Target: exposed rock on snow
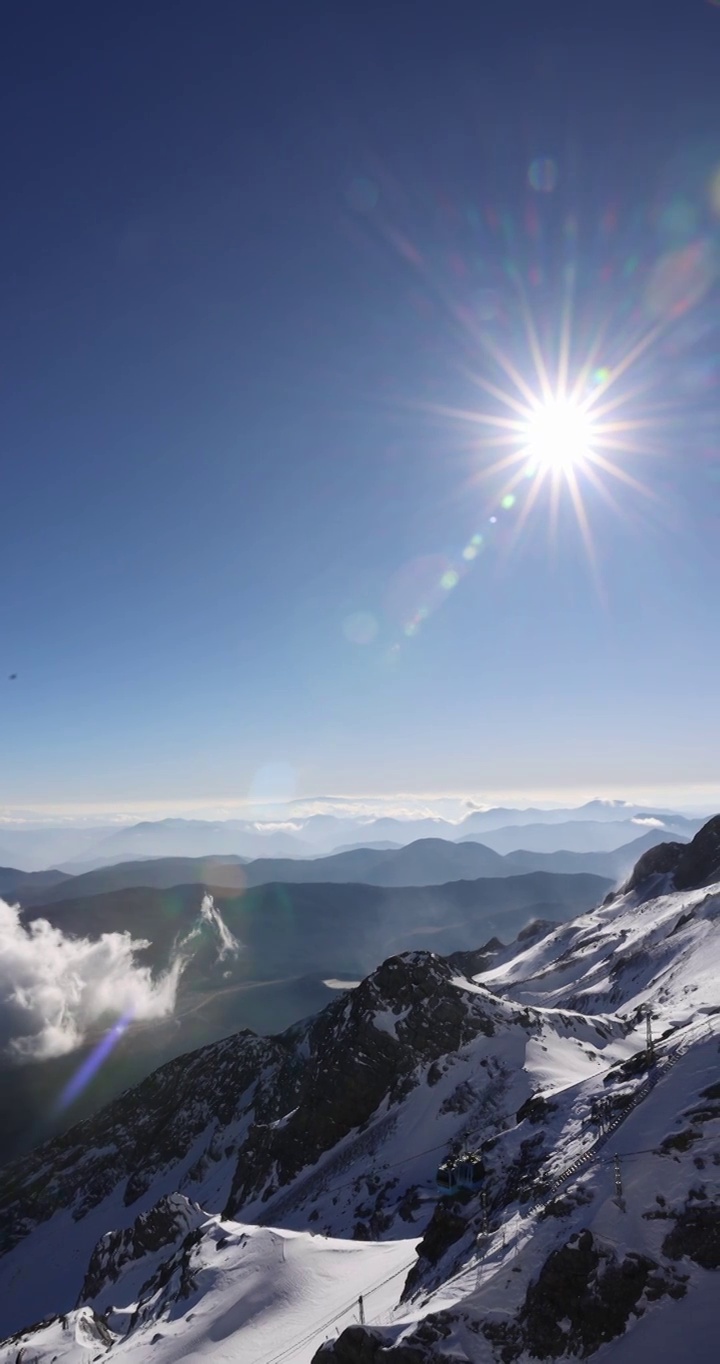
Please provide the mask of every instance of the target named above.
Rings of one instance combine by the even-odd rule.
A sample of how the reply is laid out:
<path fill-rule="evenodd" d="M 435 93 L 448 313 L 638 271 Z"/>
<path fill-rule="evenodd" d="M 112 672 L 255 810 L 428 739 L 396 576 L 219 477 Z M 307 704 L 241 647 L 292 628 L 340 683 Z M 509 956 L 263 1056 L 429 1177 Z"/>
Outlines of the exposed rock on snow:
<path fill-rule="evenodd" d="M 645 1294 L 654 1302 L 665 1293 L 681 1298 L 686 1291 L 684 1281 L 671 1269 L 662 1269 L 649 1257 L 632 1251 L 620 1259 L 613 1250 L 595 1239 L 589 1230 L 577 1233 L 564 1245 L 551 1254 L 530 1286 L 516 1321 L 509 1323 L 489 1318 L 482 1327 L 487 1338 L 501 1346 L 501 1358 L 508 1364 L 526 1352 L 538 1359 L 555 1359 L 565 1356 L 586 1358 L 603 1344 L 613 1340 L 625 1330 L 631 1312 L 641 1316 L 644 1307 L 640 1304 Z"/>
<path fill-rule="evenodd" d="M 123 1273 L 127 1280 L 127 1268 L 134 1262 L 143 1262 L 143 1274 L 147 1274 L 148 1257 L 162 1251 L 165 1255 L 183 1244 L 188 1236 L 207 1221 L 207 1213 L 180 1194 L 175 1193 L 164 1197 L 146 1213 L 140 1214 L 128 1229 L 107 1233 L 97 1244 L 91 1256 L 80 1295 L 80 1302 L 93 1302 L 96 1308 L 106 1309 L 113 1300 L 112 1287 Z"/>
<path fill-rule="evenodd" d="M 720 814 L 705 824 L 688 844 L 671 842 L 660 844 L 644 853 L 638 861 L 626 886 L 626 890 L 633 890 L 657 875 L 670 875 L 675 890 L 687 890 L 700 888 L 720 878 Z"/>
<path fill-rule="evenodd" d="M 668 1364 L 654 1343 L 679 1319 L 695 1364 L 714 1364 L 715 1341 L 692 1322 L 707 1320 L 720 1253 L 720 1087 L 717 1076 L 720 1029 L 720 883 L 707 883 L 720 852 L 720 820 L 714 820 L 687 848 L 664 855 L 621 896 L 572 922 L 526 937 L 512 949 L 488 948 L 447 961 L 425 951 L 394 957 L 321 1014 L 272 1039 L 244 1033 L 170 1063 L 99 1114 L 6 1171 L 0 1263 L 0 1307 L 9 1339 L 0 1346 L 0 1364 L 82 1364 L 101 1353 L 137 1364 L 218 1357 L 262 1364 L 424 1364 L 593 1358 L 601 1349 L 603 1364 L 649 1359 Z M 486 1175 L 482 1191 L 439 1200 L 434 1179 L 439 1162 L 463 1147 L 480 1150 Z M 360 1293 L 367 1325 L 358 1322 Z"/>

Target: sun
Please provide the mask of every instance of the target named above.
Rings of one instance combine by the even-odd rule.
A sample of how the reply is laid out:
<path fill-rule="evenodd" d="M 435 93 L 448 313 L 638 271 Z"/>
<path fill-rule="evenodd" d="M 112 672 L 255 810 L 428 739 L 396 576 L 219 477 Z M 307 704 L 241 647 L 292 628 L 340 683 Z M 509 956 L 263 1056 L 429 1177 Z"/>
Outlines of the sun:
<path fill-rule="evenodd" d="M 507 515 L 513 524 L 503 537 L 504 554 L 514 551 L 535 511 L 543 512 L 552 551 L 569 524 L 560 509 L 570 503 L 600 598 L 605 600 L 590 517 L 595 503 L 602 501 L 612 513 L 629 522 L 636 510 L 622 499 L 640 497 L 656 504 L 660 501 L 656 488 L 637 477 L 632 467 L 637 456 L 656 455 L 663 450 L 662 427 L 668 404 L 650 398 L 657 381 L 652 361 L 653 350 L 665 329 L 662 321 L 646 323 L 641 312 L 613 338 L 610 313 L 597 315 L 591 329 L 583 315 L 581 345 L 574 342 L 574 274 L 566 274 L 557 327 L 553 316 L 539 327 L 519 275 L 513 271 L 518 307 L 507 314 L 516 325 L 518 356 L 502 337 L 507 327 L 473 326 L 470 334 L 479 359 L 463 372 L 470 384 L 484 395 L 480 401 L 461 408 L 428 403 L 428 411 L 471 428 L 471 464 L 464 492 L 490 483 L 488 524 L 494 526 Z M 461 552 L 468 563 L 476 557 L 483 533 Z"/>
<path fill-rule="evenodd" d="M 534 509 L 547 500 L 549 534 L 552 541 L 558 532 L 561 497 L 569 496 L 593 573 L 598 576 L 586 498 L 595 495 L 621 516 L 628 515 L 608 484 L 656 501 L 656 493 L 625 467 L 625 456 L 657 451 L 656 416 L 646 403 L 647 378 L 628 387 L 627 374 L 651 348 L 659 333 L 659 326 L 641 331 L 638 339 L 626 344 L 613 368 L 598 363 L 605 330 L 601 329 L 584 355 L 572 352 L 569 301 L 563 312 L 560 336 L 556 345 L 542 346 L 533 316 L 521 291 L 521 315 L 532 365 L 525 374 L 511 355 L 485 330 L 475 336 L 485 357 L 484 372 L 470 371 L 467 378 L 486 395 L 488 403 L 464 409 L 432 407 L 433 411 L 471 425 L 478 434 L 472 445 L 478 459 L 467 486 L 489 479 L 498 482 L 492 499 L 501 510 L 513 510 L 513 530 L 508 545 L 516 545 Z M 643 409 L 633 412 L 633 401 L 644 398 Z"/>
<path fill-rule="evenodd" d="M 592 458 L 594 427 L 588 413 L 576 402 L 569 398 L 553 397 L 536 407 L 527 421 L 525 434 L 527 439 L 526 451 L 529 462 L 529 472 L 566 473 L 576 466 Z"/>

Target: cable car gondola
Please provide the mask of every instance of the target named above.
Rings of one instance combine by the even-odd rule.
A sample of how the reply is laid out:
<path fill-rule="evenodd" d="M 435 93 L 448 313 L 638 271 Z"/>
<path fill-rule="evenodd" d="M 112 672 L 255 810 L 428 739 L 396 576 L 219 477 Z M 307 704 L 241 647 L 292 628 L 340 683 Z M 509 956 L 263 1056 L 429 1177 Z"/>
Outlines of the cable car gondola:
<path fill-rule="evenodd" d="M 470 1191 L 475 1191 L 481 1187 L 485 1178 L 485 1168 L 480 1155 L 476 1152 L 465 1152 L 443 1162 L 438 1169 L 436 1177 L 436 1185 L 439 1193 L 444 1195 L 455 1193 L 462 1189 Z"/>

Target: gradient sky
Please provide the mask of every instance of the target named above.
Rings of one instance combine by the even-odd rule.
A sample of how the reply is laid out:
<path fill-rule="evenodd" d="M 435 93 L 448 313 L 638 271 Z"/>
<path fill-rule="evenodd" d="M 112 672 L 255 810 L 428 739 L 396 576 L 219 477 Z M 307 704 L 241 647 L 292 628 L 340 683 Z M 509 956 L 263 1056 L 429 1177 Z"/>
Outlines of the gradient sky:
<path fill-rule="evenodd" d="M 0 604 L 0 805 L 151 803 L 339 792 L 680 789 L 717 780 L 720 556 L 720 352 L 717 275 L 720 234 L 720 8 L 703 0 L 507 1 L 380 0 L 238 4 L 235 0 L 14 3 L 4 9 L 0 77 L 3 135 L 1 443 L 3 587 Z M 641 423 L 627 438 L 648 448 L 613 452 L 617 470 L 642 483 L 652 498 L 603 469 L 615 508 L 578 472 L 596 555 L 593 569 L 566 489 L 553 535 L 547 488 L 521 525 L 532 479 L 517 486 L 511 506 L 481 428 L 456 413 L 502 414 L 478 379 L 498 381 L 498 350 L 537 391 L 522 309 L 529 309 L 552 369 L 569 272 L 574 272 L 572 372 L 602 333 L 585 388 L 611 380 L 617 420 Z M 639 341 L 646 348 L 624 376 L 621 363 Z"/>

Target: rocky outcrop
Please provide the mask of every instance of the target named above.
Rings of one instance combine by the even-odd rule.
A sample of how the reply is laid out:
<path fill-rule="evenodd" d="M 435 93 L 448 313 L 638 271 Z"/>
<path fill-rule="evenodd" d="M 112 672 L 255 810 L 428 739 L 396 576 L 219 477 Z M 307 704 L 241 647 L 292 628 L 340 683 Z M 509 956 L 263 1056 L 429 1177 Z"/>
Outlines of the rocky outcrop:
<path fill-rule="evenodd" d="M 450 963 L 429 953 L 419 952 L 390 958 L 345 999 L 319 1015 L 307 1031 L 306 1044 L 312 1061 L 285 1079 L 282 1069 L 275 1085 L 290 1095 L 287 1120 L 276 1126 L 256 1125 L 240 1158 L 224 1215 L 235 1217 L 245 1203 L 261 1195 L 271 1178 L 276 1189 L 284 1186 L 352 1130 L 363 1127 L 386 1098 L 397 1103 L 418 1081 L 418 1066 L 428 1067 L 437 1058 L 457 1051 L 479 1034 L 491 1037 L 496 1026 L 493 1015 L 498 1004 L 490 994 L 464 996 L 453 984 L 455 973 Z"/>
<path fill-rule="evenodd" d="M 97 1300 L 127 1270 L 129 1263 L 142 1261 L 160 1251 L 167 1252 L 180 1246 L 188 1235 L 207 1220 L 207 1214 L 198 1206 L 180 1194 L 175 1193 L 162 1198 L 151 1210 L 137 1218 L 130 1228 L 107 1233 L 97 1244 L 92 1254 L 80 1295 L 79 1304 Z"/>
<path fill-rule="evenodd" d="M 710 1270 L 720 1268 L 720 1209 L 715 1202 L 701 1198 L 674 1215 L 674 1225 L 662 1244 L 663 1254 L 675 1260 L 685 1257 L 704 1268 Z"/>
<path fill-rule="evenodd" d="M 534 920 L 518 933 L 516 941 L 525 945 L 538 941 L 542 938 L 547 936 L 559 927 L 558 921 L 540 919 Z"/>
<path fill-rule="evenodd" d="M 681 856 L 673 876 L 675 887 L 679 890 L 699 888 L 718 878 L 720 874 L 720 814 L 711 820 L 699 831 L 688 845 L 683 845 Z"/>
<path fill-rule="evenodd" d="M 505 945 L 495 936 L 479 949 L 473 950 L 460 950 L 449 955 L 447 959 L 461 974 L 469 978 L 482 972 L 488 970 L 498 952 L 504 950 Z"/>
<path fill-rule="evenodd" d="M 473 1197 L 470 1193 L 463 1191 L 438 1203 L 424 1235 L 417 1248 L 418 1259 L 410 1271 L 403 1290 L 402 1299 L 410 1297 L 419 1284 L 425 1282 L 428 1268 L 436 1266 L 450 1249 L 455 1246 L 467 1236 L 470 1224 L 468 1204 Z M 477 1200 L 472 1200 L 475 1205 Z"/>
<path fill-rule="evenodd" d="M 654 1301 L 667 1294 L 678 1298 L 685 1294 L 684 1281 L 671 1268 L 663 1267 L 645 1255 L 630 1252 L 620 1260 L 611 1248 L 596 1240 L 588 1229 L 573 1235 L 566 1244 L 551 1254 L 528 1291 L 516 1321 L 488 1319 L 483 1328 L 485 1335 L 498 1347 L 503 1364 L 510 1364 L 525 1352 L 540 1360 L 552 1360 L 569 1356 L 584 1358 L 625 1331 L 631 1314 L 642 1315 L 647 1301 Z"/>
<path fill-rule="evenodd" d="M 720 878 L 720 814 L 705 823 L 689 844 L 670 842 L 660 844 L 650 849 L 639 859 L 624 889 L 628 891 L 637 889 L 656 875 L 670 875 L 675 890 L 685 890 L 698 889 Z"/>
<path fill-rule="evenodd" d="M 659 844 L 648 850 L 640 857 L 623 889 L 625 891 L 635 890 L 657 875 L 674 874 L 677 869 L 680 857 L 686 845 L 673 842 Z M 611 895 L 608 899 L 615 898 Z"/>
<path fill-rule="evenodd" d="M 411 1339 L 397 1344 L 388 1344 L 386 1337 L 366 1327 L 354 1326 L 345 1329 L 337 1340 L 327 1342 L 313 1355 L 312 1364 L 448 1364 L 448 1356 L 433 1347 L 448 1333 L 441 1323 L 437 1324 L 435 1319 L 429 1319 L 412 1333 Z"/>

